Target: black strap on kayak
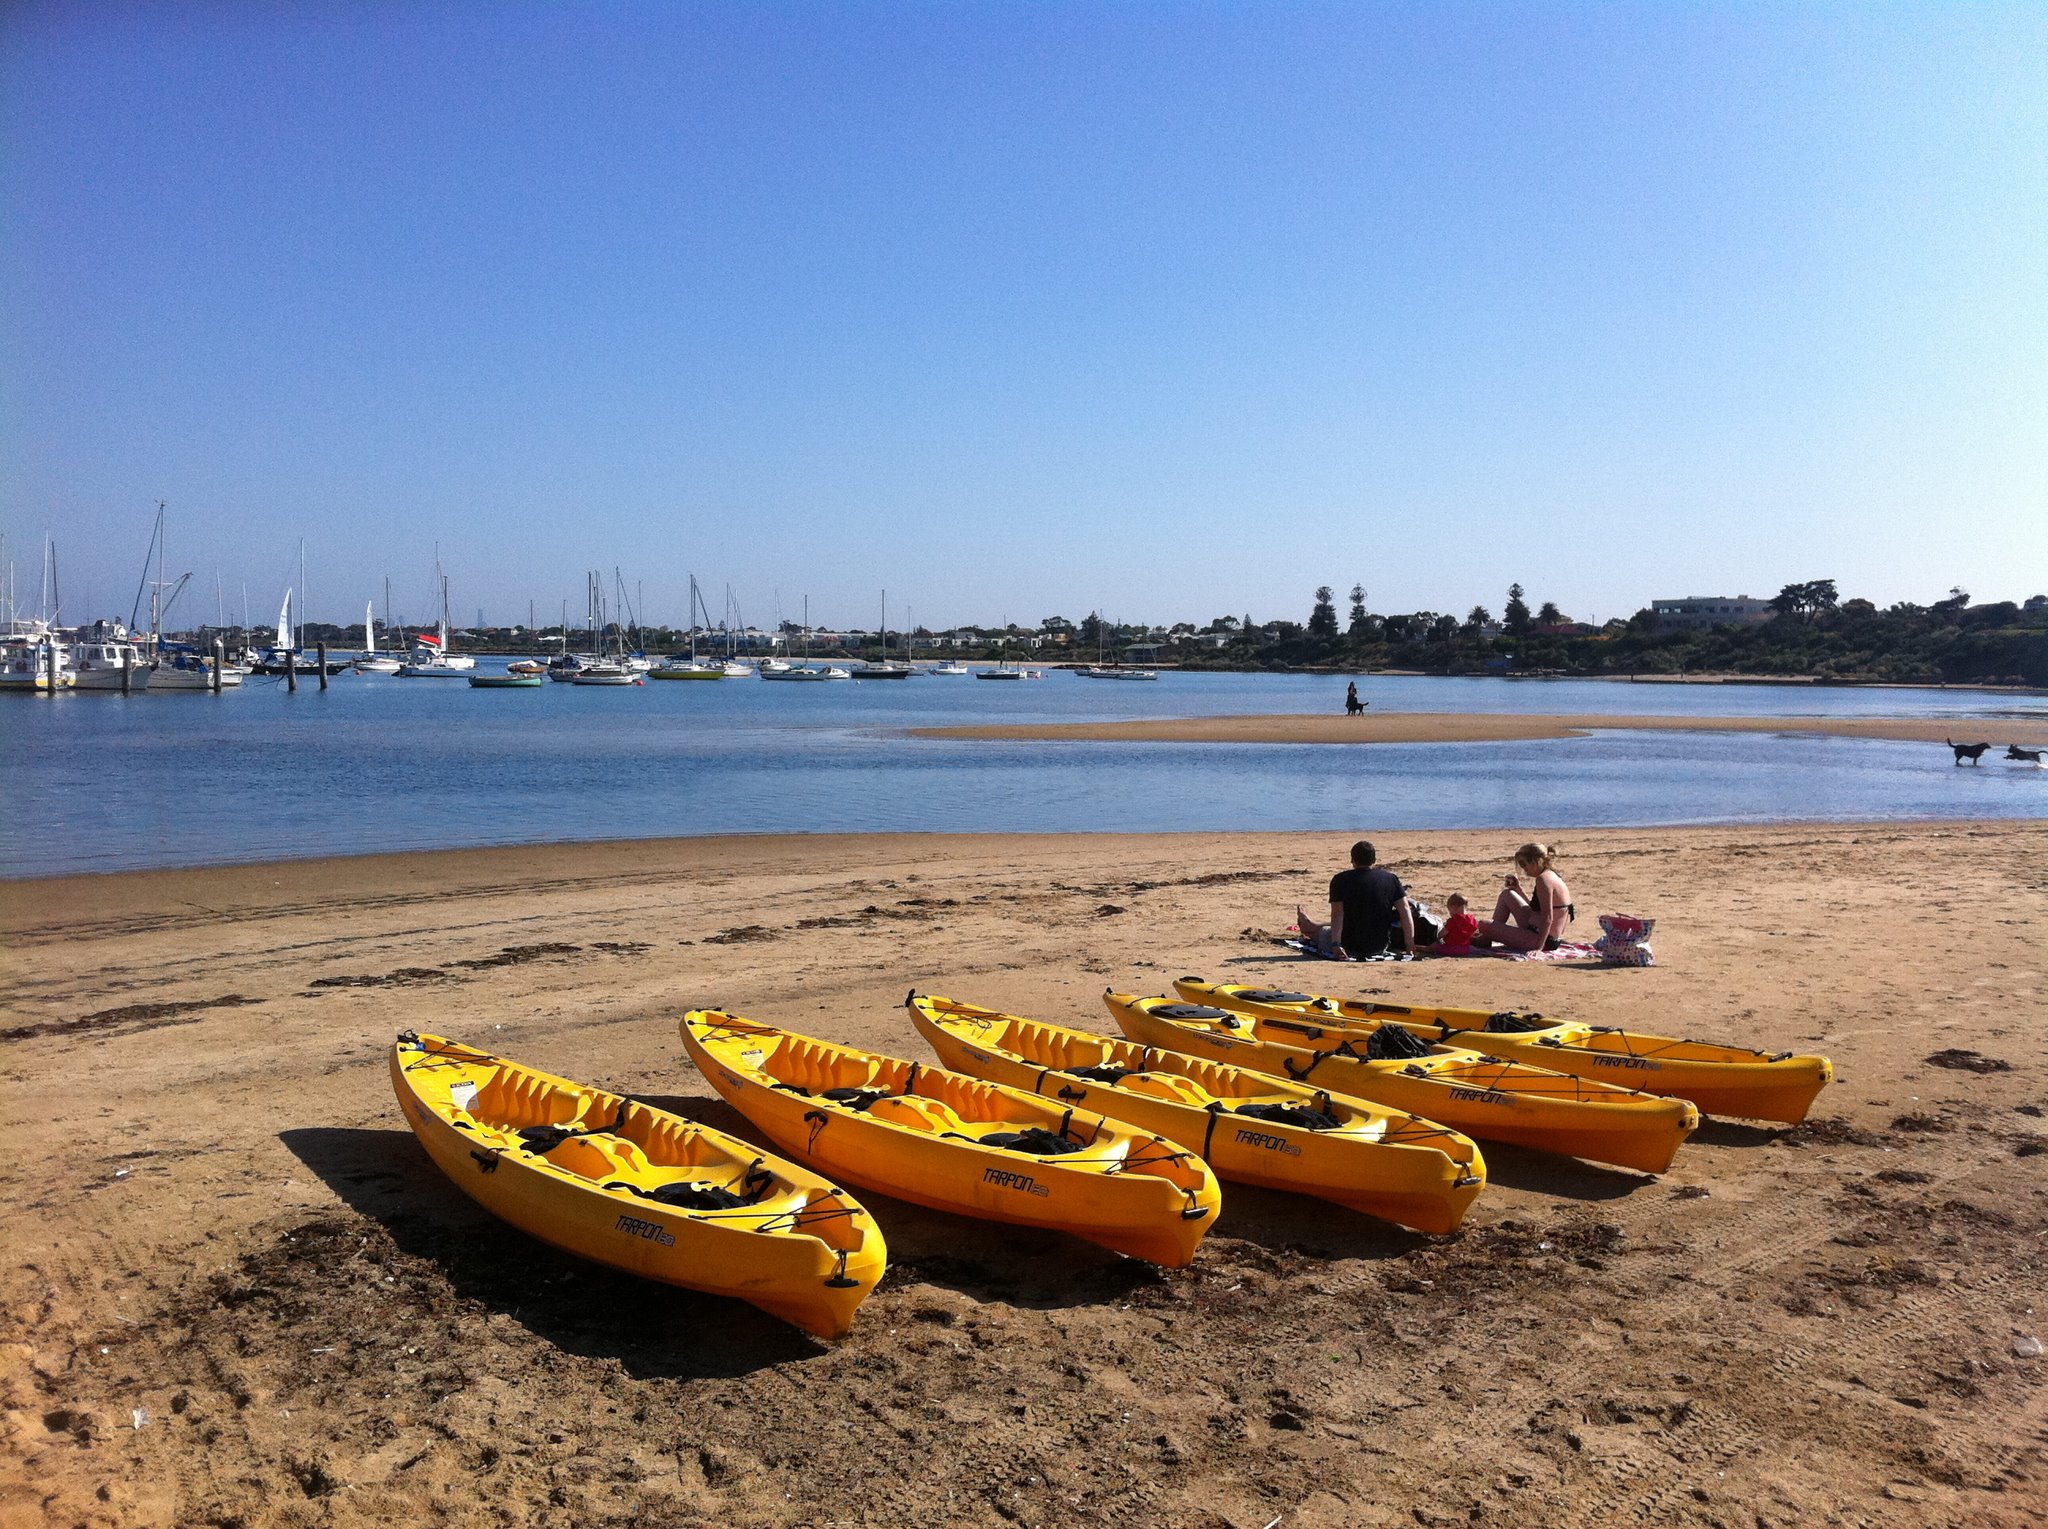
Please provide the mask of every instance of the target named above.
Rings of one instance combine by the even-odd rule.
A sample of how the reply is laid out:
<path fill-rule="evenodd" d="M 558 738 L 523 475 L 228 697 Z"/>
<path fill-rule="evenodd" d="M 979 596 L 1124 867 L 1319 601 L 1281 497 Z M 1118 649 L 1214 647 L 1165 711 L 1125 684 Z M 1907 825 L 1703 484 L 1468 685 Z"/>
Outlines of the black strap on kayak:
<path fill-rule="evenodd" d="M 891 1096 L 888 1090 L 877 1088 L 844 1087 L 825 1090 L 819 1097 L 835 1103 L 844 1105 L 858 1112 L 865 1112 L 881 1099 Z"/>
<path fill-rule="evenodd" d="M 1122 1079 L 1145 1069 L 1131 1068 L 1106 1063 L 1088 1067 L 1066 1069 L 1073 1076 L 1092 1081 L 1113 1085 L 1120 1083 Z"/>
<path fill-rule="evenodd" d="M 1484 1027 L 1486 1032 L 1503 1034 L 1524 1033 L 1549 1028 L 1551 1024 L 1539 1013 L 1518 1013 L 1510 1011 L 1501 1011 L 1490 1014 Z"/>
<path fill-rule="evenodd" d="M 953 1132 L 943 1133 L 948 1136 L 1006 1150 L 1018 1151 L 1041 1157 L 1061 1156 L 1081 1150 L 1082 1143 L 1034 1125 L 1021 1131 L 998 1131 L 976 1138 Z"/>
<path fill-rule="evenodd" d="M 1366 1042 L 1366 1056 L 1372 1060 L 1411 1060 L 1430 1055 L 1431 1044 L 1396 1024 L 1384 1023 L 1372 1032 Z"/>
<path fill-rule="evenodd" d="M 824 1282 L 828 1288 L 855 1288 L 859 1282 L 847 1276 L 845 1272 L 849 1249 L 840 1249 L 838 1255 L 838 1260 L 834 1275 Z"/>
<path fill-rule="evenodd" d="M 818 1137 L 830 1119 L 830 1112 L 819 1110 L 806 1112 L 802 1119 L 811 1126 L 806 1145 L 806 1153 L 813 1152 Z"/>
<path fill-rule="evenodd" d="M 560 1126 L 546 1125 L 521 1128 L 516 1132 L 523 1150 L 543 1156 L 563 1142 L 574 1138 L 617 1133 L 623 1125 L 630 1100 L 622 1097 L 616 1117 L 608 1124 L 575 1129 Z"/>
<path fill-rule="evenodd" d="M 1325 1131 L 1337 1128 L 1342 1123 L 1335 1115 L 1297 1103 L 1254 1103 L 1237 1106 L 1231 1113 L 1270 1123 L 1293 1126 L 1315 1131 Z"/>
<path fill-rule="evenodd" d="M 1320 1039 L 1326 1031 L 1321 1027 L 1294 1021 L 1275 1018 L 1267 1018 L 1264 1023 L 1269 1028 L 1302 1035 L 1312 1039 Z"/>
<path fill-rule="evenodd" d="M 1204 1160 L 1209 1160 L 1212 1148 L 1213 1136 L 1217 1120 L 1224 1111 L 1224 1106 L 1220 1100 L 1213 1100 L 1205 1109 L 1207 1117 L 1201 1154 Z"/>
<path fill-rule="evenodd" d="M 691 1181 L 676 1181 L 645 1189 L 626 1181 L 611 1181 L 602 1186 L 607 1190 L 624 1190 L 638 1198 L 676 1209 L 703 1211 L 737 1209 L 751 1205 L 759 1199 L 768 1182 L 765 1178 L 748 1193 L 742 1194 L 715 1184 Z"/>

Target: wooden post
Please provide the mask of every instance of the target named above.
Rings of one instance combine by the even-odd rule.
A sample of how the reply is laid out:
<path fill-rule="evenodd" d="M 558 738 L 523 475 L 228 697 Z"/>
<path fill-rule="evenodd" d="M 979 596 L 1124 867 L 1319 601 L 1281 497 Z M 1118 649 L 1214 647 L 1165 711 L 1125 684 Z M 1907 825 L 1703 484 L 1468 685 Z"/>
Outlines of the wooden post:
<path fill-rule="evenodd" d="M 134 649 L 124 645 L 122 653 L 122 666 L 121 691 L 124 696 L 131 693 Z"/>
<path fill-rule="evenodd" d="M 327 648 L 325 642 L 316 644 L 316 653 L 319 669 L 318 688 L 324 692 L 328 687 Z"/>
<path fill-rule="evenodd" d="M 297 687 L 296 650 L 287 646 L 286 653 L 286 676 L 288 693 L 295 694 Z"/>
<path fill-rule="evenodd" d="M 224 665 L 224 641 L 216 637 L 213 646 L 214 665 L 211 680 L 211 690 L 216 695 L 221 694 Z"/>

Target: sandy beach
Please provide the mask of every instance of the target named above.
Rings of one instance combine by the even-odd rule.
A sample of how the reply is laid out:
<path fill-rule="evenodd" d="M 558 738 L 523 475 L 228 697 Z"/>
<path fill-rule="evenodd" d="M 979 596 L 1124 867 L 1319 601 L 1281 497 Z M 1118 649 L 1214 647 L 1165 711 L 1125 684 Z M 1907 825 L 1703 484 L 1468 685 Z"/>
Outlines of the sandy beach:
<path fill-rule="evenodd" d="M 2048 822 L 1596 830 L 1557 836 L 1588 938 L 1602 910 L 1655 916 L 1655 969 L 1575 969 L 1481 960 L 1362 966 L 1305 963 L 1270 942 L 1298 902 L 1317 904 L 1349 834 L 735 838 L 465 851 L 0 884 L 9 1129 L 0 1525 L 1099 1525 L 1314 1529 L 1364 1525 L 2037 1525 L 2048 1513 L 2048 1359 L 2048 1181 Z M 899 1007 L 911 987 L 1100 1030 L 1104 987 L 1158 993 L 1180 974 L 1502 1008 L 1832 1055 L 1839 1075 L 1803 1128 L 1709 1121 L 1662 1179 L 1489 1146 L 1490 1182 L 1460 1235 L 1430 1240 L 1309 1200 L 1226 1185 L 1223 1217 L 1190 1269 L 1166 1273 L 1071 1240 L 954 1218 L 863 1193 L 889 1237 L 892 1268 L 846 1340 L 828 1348 L 746 1306 L 636 1282 L 560 1256 L 491 1220 L 438 1174 L 401 1122 L 384 1068 L 395 1031 L 430 1028 L 747 1133 L 682 1059 L 675 1019 L 698 1003 L 925 1058 Z M 1438 831 L 1373 835 L 1418 894 L 1488 894 L 1521 834 Z M 1308 738 L 1310 726 L 1395 741 L 1417 718 L 1131 723 L 1115 735 Z M 1426 718 L 1432 727 L 1700 726 L 1698 719 Z M 1892 738 L 1921 723 L 1826 724 Z M 1801 718 L 1729 724 L 1817 731 Z"/>
<path fill-rule="evenodd" d="M 1952 737 L 1961 744 L 1996 739 L 1996 746 L 1985 758 L 1995 764 L 2007 743 L 2036 749 L 2048 743 L 2048 722 L 2005 719 L 1827 718 L 1740 716 L 1519 715 L 1495 713 L 1403 713 L 1369 711 L 1358 717 L 1325 714 L 1253 715 L 1098 722 L 918 728 L 911 732 L 920 737 L 1020 741 L 1113 741 L 1256 744 L 1331 743 L 1452 743 L 1532 740 L 1582 736 L 1599 730 L 1624 730 L 1800 734 L 1941 743 Z"/>

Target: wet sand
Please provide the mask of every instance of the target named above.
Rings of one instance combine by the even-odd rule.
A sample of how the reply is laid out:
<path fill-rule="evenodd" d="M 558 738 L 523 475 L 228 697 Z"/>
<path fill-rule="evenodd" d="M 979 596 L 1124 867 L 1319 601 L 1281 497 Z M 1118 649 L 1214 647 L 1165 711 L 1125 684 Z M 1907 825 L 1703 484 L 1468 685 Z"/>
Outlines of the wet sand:
<path fill-rule="evenodd" d="M 1360 967 L 1303 962 L 1269 943 L 1297 901 L 1316 903 L 1349 834 L 751 838 L 471 851 L 0 884 L 7 1126 L 0 1525 L 1003 1525 L 1230 1526 L 1727 1524 L 2034 1525 L 2048 1514 L 2048 1362 L 2015 1351 L 2048 1334 L 2047 823 L 1617 829 L 1561 836 L 1579 909 L 1655 915 L 1656 969 L 1585 970 L 1477 960 Z M 745 1132 L 682 1058 L 674 1020 L 700 1002 L 923 1058 L 898 1006 L 910 986 L 1104 1030 L 1103 987 L 1159 992 L 1181 973 L 1556 1014 L 1833 1055 L 1840 1076 L 1801 1129 L 1711 1121 L 1661 1180 L 1503 1147 L 1463 1233 L 1424 1239 L 1314 1201 L 1226 1185 L 1223 1217 L 1190 1270 L 1165 1273 L 1066 1239 L 953 1218 L 864 1193 L 889 1236 L 893 1267 L 846 1341 L 827 1348 L 745 1306 L 647 1285 L 563 1258 L 492 1221 L 441 1177 L 403 1128 L 384 1069 L 394 1031 L 431 1028 Z M 1386 859 L 1429 897 L 1495 886 L 1518 832 L 1376 834 Z"/>
<path fill-rule="evenodd" d="M 1935 743 L 1997 740 L 1984 762 L 1994 765 L 2009 743 L 2033 749 L 2048 745 L 2048 721 L 1728 716 L 1517 715 L 1493 713 L 1402 713 L 1369 711 L 1357 718 L 1332 715 L 1258 715 L 1109 722 L 1001 725 L 918 728 L 913 737 L 1023 741 L 1106 741 L 1263 744 L 1400 743 L 1457 743 L 1567 738 L 1602 730 L 1695 731 L 1822 735 Z"/>

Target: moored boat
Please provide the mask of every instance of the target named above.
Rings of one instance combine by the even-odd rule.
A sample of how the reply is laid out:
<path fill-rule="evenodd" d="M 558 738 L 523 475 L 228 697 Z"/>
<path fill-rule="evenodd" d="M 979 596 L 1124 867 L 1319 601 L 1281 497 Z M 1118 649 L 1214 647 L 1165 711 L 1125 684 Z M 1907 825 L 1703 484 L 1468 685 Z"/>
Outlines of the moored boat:
<path fill-rule="evenodd" d="M 1651 1173 L 1663 1173 L 1700 1120 L 1690 1101 L 1660 1097 L 1507 1059 L 1425 1042 L 1394 1026 L 1371 1035 L 1327 1033 L 1313 1026 L 1163 998 L 1145 998 L 1111 992 L 1104 1000 L 1124 1035 L 1142 1044 L 1164 1046 L 1419 1114 L 1475 1137 L 1545 1150 Z"/>
<path fill-rule="evenodd" d="M 1834 1078 L 1829 1058 L 1670 1037 L 1624 1029 L 1556 1021 L 1534 1013 L 1388 1004 L 1202 981 L 1189 977 L 1175 980 L 1175 989 L 1185 1000 L 1307 1026 L 1318 1032 L 1311 1040 L 1346 1033 L 1368 1034 L 1383 1024 L 1393 1024 L 1428 1040 L 1692 1102 L 1704 1113 L 1797 1124 L 1805 1118 L 1819 1092 Z"/>
<path fill-rule="evenodd" d="M 82 640 L 73 645 L 70 658 L 71 688 L 76 691 L 90 691 L 136 693 L 147 690 L 154 673 L 135 644 L 125 639 Z"/>
<path fill-rule="evenodd" d="M 474 672 L 468 675 L 469 687 L 495 689 L 516 688 L 539 689 L 545 684 L 543 675 L 536 673 L 514 673 L 508 672 L 501 674 Z"/>
<path fill-rule="evenodd" d="M 1472 1140 L 1433 1121 L 1216 1062 L 1006 1014 L 915 992 L 906 1000 L 913 1022 L 948 1068 L 1097 1112 L 1199 1151 L 1220 1178 L 1308 1194 L 1429 1233 L 1453 1232 L 1485 1183 L 1485 1160 Z"/>
<path fill-rule="evenodd" d="M 471 1198 L 519 1230 L 573 1254 L 649 1279 L 746 1301 L 823 1338 L 842 1336 L 886 1267 L 886 1242 L 862 1205 L 822 1177 L 704 1125 L 435 1036 L 401 1033 L 389 1059 L 393 1088 L 408 1124 L 439 1168 Z"/>
<path fill-rule="evenodd" d="M 1215 1218 L 1221 1200 L 1214 1177 L 1198 1155 L 1168 1140 L 1045 1099 L 938 1068 L 842 1046 L 713 1010 L 697 1010 L 680 1021 L 684 1047 L 714 1089 L 780 1148 L 834 1178 L 933 1208 L 986 1219 L 1063 1231 L 1170 1268 L 1186 1265 Z"/>

